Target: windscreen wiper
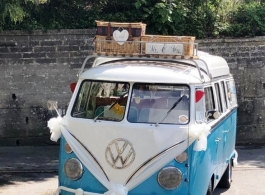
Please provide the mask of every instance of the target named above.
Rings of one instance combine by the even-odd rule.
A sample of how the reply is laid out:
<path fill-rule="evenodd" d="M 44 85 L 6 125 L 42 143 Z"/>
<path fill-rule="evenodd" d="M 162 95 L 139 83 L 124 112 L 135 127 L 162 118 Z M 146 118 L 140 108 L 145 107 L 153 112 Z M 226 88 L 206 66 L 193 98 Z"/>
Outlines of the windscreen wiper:
<path fill-rule="evenodd" d="M 163 122 L 165 119 L 176 106 L 181 102 L 184 97 L 188 97 L 185 95 L 184 95 L 180 97 L 172 106 L 162 118 L 159 122 L 157 122 L 155 126 L 158 126 L 158 124 Z"/>
<path fill-rule="evenodd" d="M 125 93 L 121 95 L 118 99 L 114 100 L 116 101 L 112 103 L 110 107 L 105 109 L 94 118 L 93 120 L 96 122 L 97 118 L 105 112 L 105 111 L 110 110 L 118 103 L 120 103 L 124 98 L 128 96 L 128 92 L 125 92 Z"/>

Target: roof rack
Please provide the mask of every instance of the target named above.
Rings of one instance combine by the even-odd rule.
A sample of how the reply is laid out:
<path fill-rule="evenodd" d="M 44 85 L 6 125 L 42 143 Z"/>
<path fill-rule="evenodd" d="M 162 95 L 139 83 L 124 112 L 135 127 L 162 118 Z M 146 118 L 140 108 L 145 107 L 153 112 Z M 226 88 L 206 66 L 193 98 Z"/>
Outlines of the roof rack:
<path fill-rule="evenodd" d="M 198 58 L 197 54 L 198 48 L 198 43 L 190 42 L 177 42 L 169 41 L 165 42 L 149 41 L 124 41 L 102 40 L 95 40 L 95 49 L 94 53 L 98 55 L 109 56 L 120 56 L 124 57 L 126 56 L 135 57 L 133 56 L 142 57 L 168 58 L 171 59 L 189 59 Z"/>
<path fill-rule="evenodd" d="M 175 61 L 176 60 L 189 60 L 193 62 L 197 69 L 200 77 L 201 81 L 204 82 L 204 78 L 201 72 L 203 70 L 211 77 L 207 63 L 204 61 L 199 59 L 198 52 L 198 44 L 193 42 L 194 43 L 172 42 L 159 42 L 137 41 L 119 41 L 120 43 L 110 40 L 96 40 L 95 43 L 95 50 L 93 55 L 87 56 L 82 65 L 77 75 L 79 77 L 83 72 L 88 60 L 94 58 L 101 57 L 105 57 L 111 59 L 115 58 L 146 60 L 153 60 L 162 61 L 166 59 Z M 206 70 L 199 66 L 200 65 L 194 60 L 197 59 L 201 61 L 205 64 Z M 90 67 L 96 67 L 96 62 Z M 188 53 L 190 55 L 184 55 Z M 137 53 L 135 52 L 137 49 Z"/>

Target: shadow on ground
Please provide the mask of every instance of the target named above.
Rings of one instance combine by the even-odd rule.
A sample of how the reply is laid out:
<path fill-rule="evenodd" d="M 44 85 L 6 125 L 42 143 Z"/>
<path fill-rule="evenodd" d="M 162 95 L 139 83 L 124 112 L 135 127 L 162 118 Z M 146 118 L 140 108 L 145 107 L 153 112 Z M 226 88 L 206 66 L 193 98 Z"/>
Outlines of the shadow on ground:
<path fill-rule="evenodd" d="M 26 146 L 23 146 L 19 147 L 0 147 L 0 172 L 8 173 L 9 172 L 53 172 L 58 170 L 59 147 L 60 146 L 42 146 L 34 147 Z"/>
<path fill-rule="evenodd" d="M 16 185 L 21 182 L 33 182 L 43 181 L 47 180 L 51 178 L 57 177 L 58 166 L 59 150 L 59 146 L 19 146 L 17 147 L 0 147 L 0 187 L 6 187 L 12 185 Z"/>
<path fill-rule="evenodd" d="M 55 178 L 57 177 L 57 173 L 4 173 L 0 174 L 0 188 L 3 187 L 10 185 L 16 185 L 17 183 L 24 182 L 42 182 L 47 180 L 51 178 Z"/>
<path fill-rule="evenodd" d="M 238 165 L 241 166 L 250 167 L 265 168 L 265 146 L 237 146 L 236 148 L 239 155 L 238 156 Z"/>
<path fill-rule="evenodd" d="M 213 193 L 213 195 L 220 195 L 230 189 L 218 188 L 216 188 Z"/>

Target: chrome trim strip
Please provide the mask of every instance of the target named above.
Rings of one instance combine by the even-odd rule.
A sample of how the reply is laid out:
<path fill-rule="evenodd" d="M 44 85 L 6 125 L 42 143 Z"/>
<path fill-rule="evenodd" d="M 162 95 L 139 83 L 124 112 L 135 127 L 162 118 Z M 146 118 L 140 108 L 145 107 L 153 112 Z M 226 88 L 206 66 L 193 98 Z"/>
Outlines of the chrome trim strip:
<path fill-rule="evenodd" d="M 173 145 L 154 156 L 149 159 L 146 161 L 141 165 L 140 165 L 138 169 L 136 169 L 136 170 L 128 179 L 125 184 L 129 184 L 128 183 L 133 177 L 136 173 L 150 162 L 156 158 L 157 158 L 163 154 L 169 151 L 170 150 L 174 149 L 176 147 L 187 140 L 186 138 L 185 140 L 183 140 L 179 142 L 178 143 Z"/>
<path fill-rule="evenodd" d="M 108 181 L 110 181 L 106 173 L 98 161 L 92 154 L 83 144 L 83 143 L 78 140 L 74 135 L 69 132 L 84 148 L 94 160 L 96 163 L 100 168 L 106 177 Z"/>
<path fill-rule="evenodd" d="M 215 122 L 217 123 L 215 123 L 211 126 L 211 130 L 209 131 L 211 131 L 222 122 L 235 112 L 236 112 L 238 107 L 237 106 L 233 108 L 228 112 L 228 113 L 221 117 L 217 119 L 214 120 L 219 120 Z M 207 125 L 209 123 L 208 121 Z"/>

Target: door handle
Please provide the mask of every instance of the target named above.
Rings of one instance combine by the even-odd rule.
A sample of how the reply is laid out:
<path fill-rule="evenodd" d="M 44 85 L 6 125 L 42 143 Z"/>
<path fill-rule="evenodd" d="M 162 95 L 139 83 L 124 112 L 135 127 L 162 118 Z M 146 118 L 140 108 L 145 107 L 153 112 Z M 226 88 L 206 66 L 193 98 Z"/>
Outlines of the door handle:
<path fill-rule="evenodd" d="M 221 141 L 221 138 L 216 138 L 215 141 L 216 143 Z"/>
<path fill-rule="evenodd" d="M 225 130 L 221 132 L 225 133 L 228 133 L 230 131 L 228 130 Z"/>

